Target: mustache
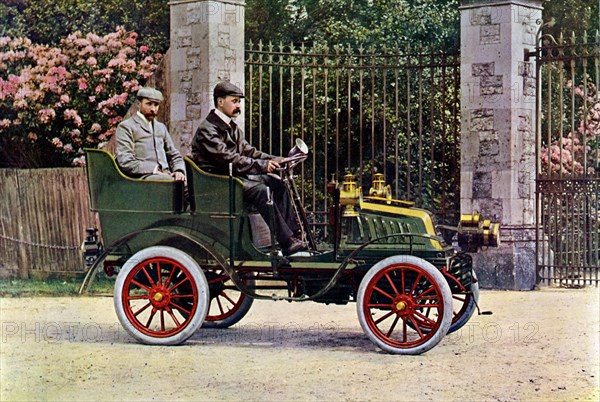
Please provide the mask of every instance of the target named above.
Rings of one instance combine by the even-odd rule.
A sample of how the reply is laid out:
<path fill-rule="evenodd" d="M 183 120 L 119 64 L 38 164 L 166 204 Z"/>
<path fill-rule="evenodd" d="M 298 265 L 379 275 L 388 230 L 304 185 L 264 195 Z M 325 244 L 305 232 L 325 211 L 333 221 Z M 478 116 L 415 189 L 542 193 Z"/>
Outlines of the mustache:
<path fill-rule="evenodd" d="M 233 113 L 236 114 L 240 114 L 241 112 L 241 108 L 237 108 L 233 110 Z"/>

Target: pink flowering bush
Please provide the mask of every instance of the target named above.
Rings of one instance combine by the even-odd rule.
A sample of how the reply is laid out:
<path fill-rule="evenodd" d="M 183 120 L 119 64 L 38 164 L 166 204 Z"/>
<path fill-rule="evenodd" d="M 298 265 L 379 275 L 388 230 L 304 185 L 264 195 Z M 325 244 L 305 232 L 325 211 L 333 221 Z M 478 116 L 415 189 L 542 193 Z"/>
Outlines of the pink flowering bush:
<path fill-rule="evenodd" d="M 6 149 L 12 147 L 16 150 L 38 149 L 39 156 L 52 161 L 38 161 L 37 165 L 83 165 L 83 149 L 87 147 L 102 147 L 113 135 L 118 124 L 127 111 L 133 99 L 130 94 L 135 92 L 153 73 L 162 57 L 160 54 L 149 54 L 148 47 L 136 43 L 137 34 L 119 27 L 116 32 L 101 36 L 77 32 L 62 40 L 59 48 L 35 44 L 26 38 L 0 37 L 0 145 Z"/>
<path fill-rule="evenodd" d="M 582 85 L 573 89 L 573 83 L 569 81 L 566 87 L 572 89 L 575 96 L 582 98 L 584 102 L 580 108 L 579 121 L 576 130 L 568 133 L 566 137 L 561 137 L 551 143 L 549 147 L 543 147 L 541 157 L 543 174 L 587 175 L 592 176 L 599 173 L 598 165 L 600 161 L 600 94 L 594 84 L 588 84 L 586 93 Z"/>

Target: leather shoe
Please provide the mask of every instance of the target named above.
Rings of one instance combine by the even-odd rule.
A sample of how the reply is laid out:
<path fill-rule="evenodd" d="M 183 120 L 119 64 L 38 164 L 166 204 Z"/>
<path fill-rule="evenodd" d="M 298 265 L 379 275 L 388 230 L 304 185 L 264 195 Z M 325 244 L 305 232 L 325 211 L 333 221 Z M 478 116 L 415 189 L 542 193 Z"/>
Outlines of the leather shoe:
<path fill-rule="evenodd" d="M 282 251 L 285 256 L 288 256 L 294 254 L 298 252 L 307 250 L 308 248 L 307 244 L 304 242 L 292 236 L 289 240 L 288 244 L 284 247 Z"/>

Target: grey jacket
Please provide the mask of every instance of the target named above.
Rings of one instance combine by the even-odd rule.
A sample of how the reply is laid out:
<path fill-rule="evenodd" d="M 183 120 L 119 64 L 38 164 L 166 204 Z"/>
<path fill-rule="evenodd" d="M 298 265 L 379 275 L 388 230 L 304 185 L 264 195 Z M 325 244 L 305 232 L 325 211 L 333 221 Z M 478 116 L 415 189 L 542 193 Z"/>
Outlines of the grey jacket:
<path fill-rule="evenodd" d="M 192 141 L 192 157 L 199 167 L 210 172 L 228 175 L 229 162 L 233 164 L 233 171 L 234 175 L 248 178 L 252 175 L 266 174 L 269 160 L 275 157 L 260 151 L 253 147 L 245 140 L 243 131 L 237 126 L 234 130 L 219 117 L 213 110 L 200 125 Z"/>
<path fill-rule="evenodd" d="M 139 177 L 152 174 L 158 164 L 163 171 L 180 171 L 185 173 L 185 165 L 182 157 L 178 150 L 176 149 L 165 125 L 155 120 L 153 133 L 137 113 L 120 123 L 116 131 L 116 160 L 124 174 L 134 177 Z"/>

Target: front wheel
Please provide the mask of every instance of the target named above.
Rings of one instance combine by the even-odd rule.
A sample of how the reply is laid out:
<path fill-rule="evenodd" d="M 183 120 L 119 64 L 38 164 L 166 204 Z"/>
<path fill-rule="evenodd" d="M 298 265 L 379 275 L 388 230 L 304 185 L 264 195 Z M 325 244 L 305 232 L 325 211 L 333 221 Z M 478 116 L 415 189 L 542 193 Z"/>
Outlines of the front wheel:
<path fill-rule="evenodd" d="M 371 341 L 388 353 L 412 355 L 424 353 L 438 344 L 448 331 L 452 320 L 452 294 L 447 282 L 439 270 L 430 263 L 415 256 L 393 256 L 380 261 L 372 267 L 361 281 L 357 298 L 357 313 L 362 328 Z M 427 315 L 423 314 L 424 308 L 428 311 Z"/>
<path fill-rule="evenodd" d="M 132 256 L 119 272 L 115 285 L 114 300 L 115 309 L 119 320 L 127 332 L 138 341 L 148 344 L 161 345 L 175 345 L 183 342 L 193 335 L 196 330 L 201 327 L 207 312 L 209 301 L 208 283 L 200 267 L 189 255 L 175 248 L 164 246 L 154 246 L 142 250 Z"/>

